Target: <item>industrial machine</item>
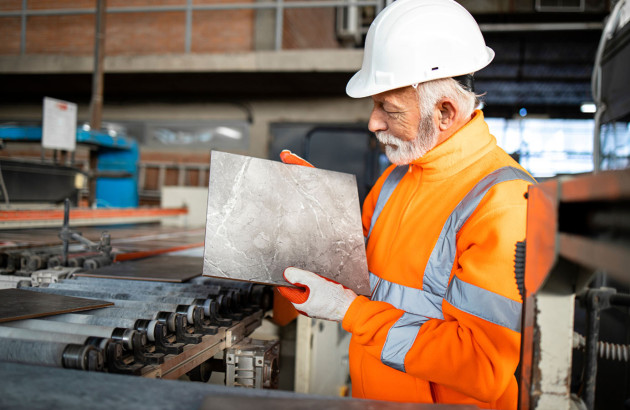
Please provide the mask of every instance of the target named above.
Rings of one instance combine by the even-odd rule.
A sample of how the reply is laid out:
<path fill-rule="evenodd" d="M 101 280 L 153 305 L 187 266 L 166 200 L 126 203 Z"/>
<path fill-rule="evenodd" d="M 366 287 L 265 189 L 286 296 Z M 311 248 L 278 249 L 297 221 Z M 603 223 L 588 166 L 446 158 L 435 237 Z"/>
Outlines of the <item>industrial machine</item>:
<path fill-rule="evenodd" d="M 627 267 L 630 262 L 629 232 L 630 169 L 548 181 L 529 188 L 526 252 L 517 254 L 516 264 L 524 301 L 522 324 L 522 341 L 520 371 L 520 409 L 623 408 L 630 392 L 627 378 L 630 355 L 630 328 L 627 323 L 630 316 L 630 295 L 627 290 L 630 283 Z M 596 395 L 596 386 L 601 394 Z"/>
<path fill-rule="evenodd" d="M 594 174 L 557 178 L 529 188 L 528 200 L 527 243 L 518 245 L 515 265 L 517 278 L 523 299 L 522 334 L 519 405 L 521 409 L 589 409 L 629 408 L 630 404 L 630 385 L 628 381 L 630 354 L 630 276 L 627 271 L 630 261 L 630 174 L 627 150 L 628 138 L 627 125 L 630 120 L 630 87 L 628 65 L 630 61 L 630 1 L 617 2 L 606 22 L 595 59 L 592 81 L 593 98 L 597 105 L 594 134 Z"/>
<path fill-rule="evenodd" d="M 0 163 L 0 195 L 4 203 L 35 202 L 60 202 L 69 197 L 75 205 L 78 201 L 78 196 L 88 180 L 94 181 L 93 188 L 97 206 L 124 208 L 138 206 L 138 172 L 139 152 L 137 143 L 132 139 L 124 135 L 113 135 L 105 131 L 95 131 L 87 129 L 78 129 L 76 135 L 76 143 L 89 148 L 91 154 L 86 169 L 79 167 L 71 160 L 71 165 L 67 165 L 58 160 L 56 154 L 52 161 L 1 158 Z M 26 126 L 4 125 L 0 127 L 0 142 L 4 144 L 15 142 L 40 142 L 42 138 L 42 126 Z"/>
<path fill-rule="evenodd" d="M 55 270 L 63 279 L 44 280 L 46 271 L 33 273 L 31 280 L 16 282 L 17 289 L 3 289 L 3 319 L 0 325 L 0 361 L 4 361 L 142 376 L 156 378 L 176 379 L 187 374 L 191 380 L 208 381 L 213 369 L 230 374 L 226 381 L 229 385 L 262 388 L 273 388 L 277 386 L 279 341 L 263 342 L 245 338 L 261 325 L 264 313 L 271 308 L 272 294 L 268 286 L 198 277 L 182 283 L 123 279 L 107 279 L 80 275 L 82 270 L 78 268 L 59 267 Z M 55 295 L 110 303 L 107 307 L 67 313 L 67 304 L 56 308 L 42 296 Z M 52 311 L 39 316 L 30 311 L 47 302 Z M 35 294 L 42 294 L 41 303 Z"/>

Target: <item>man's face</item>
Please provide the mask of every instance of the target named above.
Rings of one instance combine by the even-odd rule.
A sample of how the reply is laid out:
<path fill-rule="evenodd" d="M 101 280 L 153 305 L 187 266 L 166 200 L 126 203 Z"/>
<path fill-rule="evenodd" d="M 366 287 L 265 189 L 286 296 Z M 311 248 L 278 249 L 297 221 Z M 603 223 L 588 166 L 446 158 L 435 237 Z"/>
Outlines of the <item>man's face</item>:
<path fill-rule="evenodd" d="M 436 145 L 438 132 L 434 120 L 433 111 L 425 113 L 421 112 L 418 102 L 418 93 L 413 87 L 404 87 L 372 96 L 374 107 L 370 117 L 368 128 L 375 133 L 379 141 L 384 144 L 387 157 L 393 163 L 397 165 L 407 164 L 422 156 Z"/>

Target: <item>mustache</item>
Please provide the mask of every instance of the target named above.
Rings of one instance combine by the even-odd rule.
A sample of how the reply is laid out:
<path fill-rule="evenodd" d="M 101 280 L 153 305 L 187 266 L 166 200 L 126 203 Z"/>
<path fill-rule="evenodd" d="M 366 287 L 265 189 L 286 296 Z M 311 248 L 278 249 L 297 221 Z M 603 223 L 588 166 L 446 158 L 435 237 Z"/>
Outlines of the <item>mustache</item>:
<path fill-rule="evenodd" d="M 383 144 L 393 145 L 397 146 L 401 144 L 401 140 L 393 135 L 388 133 L 384 131 L 378 131 L 375 133 L 379 142 Z"/>

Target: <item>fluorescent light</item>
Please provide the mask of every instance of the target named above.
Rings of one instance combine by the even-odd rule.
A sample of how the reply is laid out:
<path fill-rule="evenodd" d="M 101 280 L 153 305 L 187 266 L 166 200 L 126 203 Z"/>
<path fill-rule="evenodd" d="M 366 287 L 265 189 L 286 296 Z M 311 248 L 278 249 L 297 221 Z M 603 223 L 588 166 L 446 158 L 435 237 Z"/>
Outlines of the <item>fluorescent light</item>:
<path fill-rule="evenodd" d="M 596 105 L 593 103 L 582 103 L 580 107 L 580 111 L 583 113 L 595 113 L 597 109 Z"/>
<path fill-rule="evenodd" d="M 215 129 L 216 133 L 228 138 L 233 139 L 241 139 L 242 137 L 242 132 L 236 129 L 231 128 L 222 126 L 220 126 Z"/>

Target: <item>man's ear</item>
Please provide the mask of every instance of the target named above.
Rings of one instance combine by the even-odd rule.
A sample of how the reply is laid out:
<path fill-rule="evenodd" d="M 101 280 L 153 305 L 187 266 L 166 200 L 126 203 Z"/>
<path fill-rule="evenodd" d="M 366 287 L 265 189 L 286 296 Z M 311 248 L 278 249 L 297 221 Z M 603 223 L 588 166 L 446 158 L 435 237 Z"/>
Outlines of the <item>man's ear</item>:
<path fill-rule="evenodd" d="M 438 119 L 438 126 L 440 131 L 445 131 L 449 129 L 456 121 L 458 113 L 458 108 L 454 101 L 449 98 L 442 98 L 435 107 L 439 110 Z"/>

